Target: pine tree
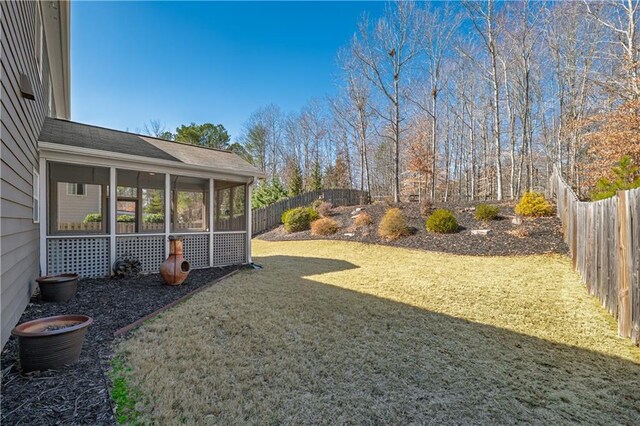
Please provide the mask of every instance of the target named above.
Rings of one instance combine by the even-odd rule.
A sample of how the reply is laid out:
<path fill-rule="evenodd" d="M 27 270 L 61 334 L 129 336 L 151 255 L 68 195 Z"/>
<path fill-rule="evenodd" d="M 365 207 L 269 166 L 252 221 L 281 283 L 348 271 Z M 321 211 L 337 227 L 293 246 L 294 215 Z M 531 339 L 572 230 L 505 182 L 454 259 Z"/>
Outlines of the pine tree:
<path fill-rule="evenodd" d="M 294 163 L 291 168 L 290 174 L 289 191 L 289 196 L 292 197 L 299 195 L 303 192 L 303 183 L 302 172 L 300 166 L 296 163 Z"/>
<path fill-rule="evenodd" d="M 321 190 L 323 189 L 322 184 L 322 175 L 320 167 L 320 165 L 316 162 L 314 165 L 311 176 L 309 182 L 309 190 L 312 191 Z"/>

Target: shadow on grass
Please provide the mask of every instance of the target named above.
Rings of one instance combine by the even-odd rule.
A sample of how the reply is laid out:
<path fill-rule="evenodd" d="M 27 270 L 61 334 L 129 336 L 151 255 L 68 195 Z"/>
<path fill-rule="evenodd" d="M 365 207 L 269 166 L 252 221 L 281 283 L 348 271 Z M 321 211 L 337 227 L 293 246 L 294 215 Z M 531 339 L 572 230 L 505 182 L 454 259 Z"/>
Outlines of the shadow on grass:
<path fill-rule="evenodd" d="M 324 283 L 309 276 L 355 269 L 356 265 L 338 260 L 288 256 L 268 256 L 257 259 L 267 268 L 254 277 L 289 299 L 287 310 L 280 312 L 295 321 L 295 311 L 312 314 L 318 343 L 292 350 L 290 356 L 299 354 L 307 364 L 311 357 L 324 365 L 316 370 L 332 375 L 333 388 L 320 386 L 315 390 L 319 399 L 332 392 L 333 410 L 347 418 L 376 421 L 459 422 L 539 422 L 636 423 L 640 418 L 640 365 L 624 359 L 572 346 L 549 341 L 505 329 L 466 320 Z M 357 403 L 350 400 L 354 385 L 361 394 Z M 319 421 L 323 418 L 306 413 L 305 421 Z M 269 312 L 269 297 L 258 301 Z M 284 330 L 272 329 L 270 333 L 281 334 Z M 348 400 L 337 404 L 341 397 Z"/>

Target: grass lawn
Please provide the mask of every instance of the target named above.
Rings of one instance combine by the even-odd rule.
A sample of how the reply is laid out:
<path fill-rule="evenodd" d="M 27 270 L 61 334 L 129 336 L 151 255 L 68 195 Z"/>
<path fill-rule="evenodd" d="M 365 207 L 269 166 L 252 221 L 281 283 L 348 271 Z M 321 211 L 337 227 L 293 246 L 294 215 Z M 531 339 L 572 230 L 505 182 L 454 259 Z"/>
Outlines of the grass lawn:
<path fill-rule="evenodd" d="M 126 368 L 118 368 L 136 399 L 137 420 L 162 424 L 319 423 L 565 423 L 570 422 L 631 424 L 640 420 L 640 349 L 616 335 L 616 324 L 580 284 L 567 258 L 558 255 L 519 257 L 467 257 L 337 241 L 254 242 L 254 260 L 266 268 L 239 273 L 151 321 L 116 348 Z"/>

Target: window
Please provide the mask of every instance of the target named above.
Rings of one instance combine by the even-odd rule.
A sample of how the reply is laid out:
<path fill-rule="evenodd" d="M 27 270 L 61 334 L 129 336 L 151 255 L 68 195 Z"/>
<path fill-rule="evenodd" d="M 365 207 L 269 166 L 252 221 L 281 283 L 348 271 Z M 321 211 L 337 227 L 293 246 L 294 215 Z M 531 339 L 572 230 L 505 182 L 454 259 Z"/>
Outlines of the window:
<path fill-rule="evenodd" d="M 109 177 L 109 172 L 107 168 L 84 166 L 72 164 L 49 162 L 48 167 L 49 195 L 49 234 L 84 234 L 88 233 L 103 234 L 108 232 L 108 204 L 107 200 Z"/>
<path fill-rule="evenodd" d="M 199 231 L 208 231 L 208 203 L 209 179 L 203 179 L 180 176 L 171 176 L 172 216 L 172 232 Z"/>
<path fill-rule="evenodd" d="M 215 181 L 215 231 L 242 231 L 246 230 L 246 185 L 232 182 Z"/>
<path fill-rule="evenodd" d="M 32 203 L 32 215 L 34 223 L 39 223 L 40 219 L 40 202 L 39 198 L 40 186 L 39 175 L 38 171 L 34 167 L 32 173 L 32 177 L 33 181 L 32 186 L 32 193 L 33 191 L 32 198 L 33 202 Z"/>
<path fill-rule="evenodd" d="M 161 233 L 165 232 L 164 198 L 165 176 L 161 174 L 117 169 L 117 187 L 116 191 L 117 197 L 116 207 L 117 213 L 116 219 L 117 225 L 117 233 L 135 233 L 150 232 Z"/>
<path fill-rule="evenodd" d="M 43 69 L 43 57 L 44 33 L 41 12 L 41 7 L 39 2 L 36 3 L 35 18 L 35 46 L 34 44 L 35 52 L 35 56 L 38 73 L 41 82 L 42 81 Z"/>
<path fill-rule="evenodd" d="M 79 196 L 83 196 L 87 194 L 87 189 L 85 184 L 71 183 L 67 183 L 67 195 Z"/>

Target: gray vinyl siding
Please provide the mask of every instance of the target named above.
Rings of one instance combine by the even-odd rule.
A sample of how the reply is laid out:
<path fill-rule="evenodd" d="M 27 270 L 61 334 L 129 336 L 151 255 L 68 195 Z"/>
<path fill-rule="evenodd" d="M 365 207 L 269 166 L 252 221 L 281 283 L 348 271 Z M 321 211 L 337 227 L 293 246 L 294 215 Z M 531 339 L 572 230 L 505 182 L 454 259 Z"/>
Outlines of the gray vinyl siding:
<path fill-rule="evenodd" d="M 1 344 L 4 345 L 27 304 L 36 286 L 34 279 L 39 275 L 39 224 L 33 223 L 32 199 L 32 170 L 38 168 L 38 155 L 37 140 L 49 103 L 49 68 L 44 37 L 42 73 L 42 80 L 39 75 L 35 54 L 36 20 L 37 3 L 24 1 L 1 1 L 0 5 L 2 29 L 1 45 L 2 69 L 0 101 L 1 105 L 1 120 L 0 231 L 1 327 Z M 28 76 L 34 89 L 35 101 L 23 98 L 20 93 L 19 76 L 20 71 Z"/>

